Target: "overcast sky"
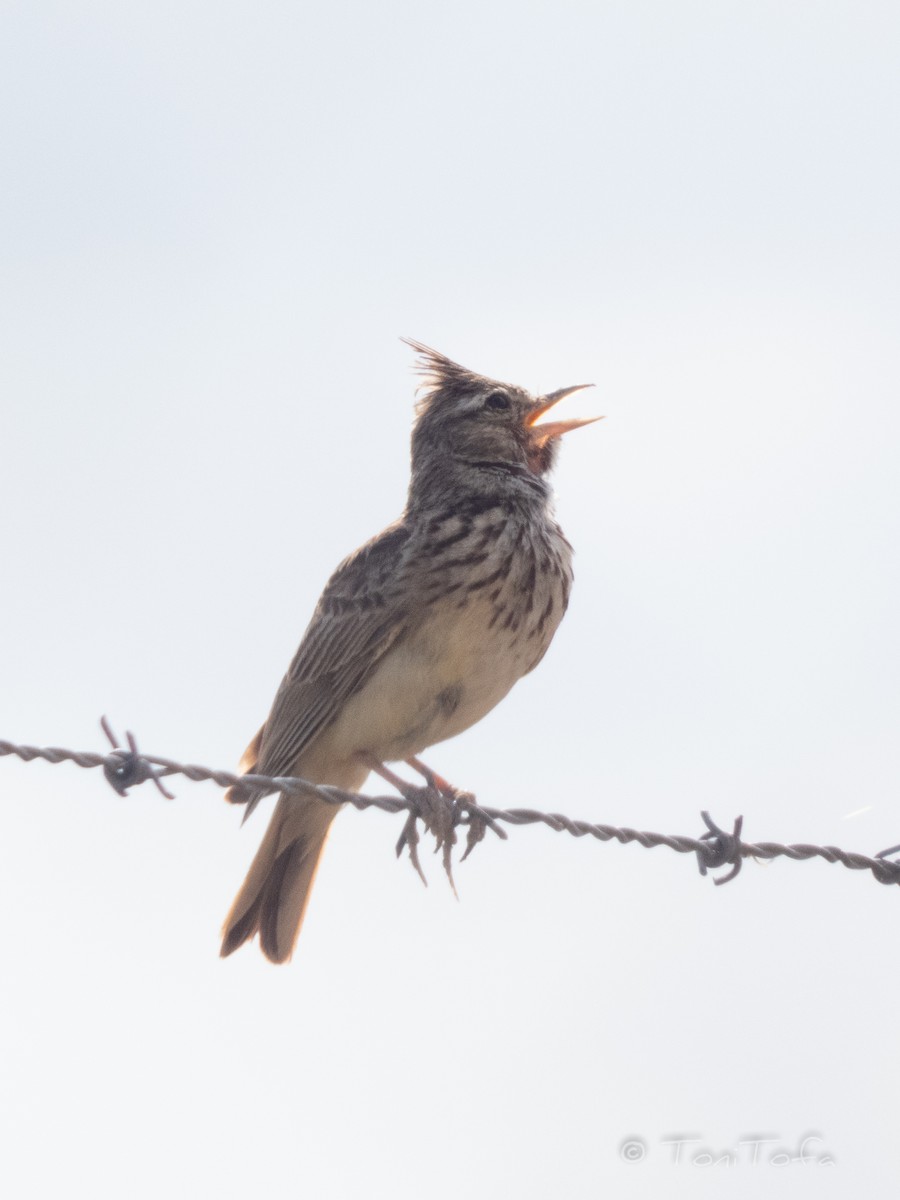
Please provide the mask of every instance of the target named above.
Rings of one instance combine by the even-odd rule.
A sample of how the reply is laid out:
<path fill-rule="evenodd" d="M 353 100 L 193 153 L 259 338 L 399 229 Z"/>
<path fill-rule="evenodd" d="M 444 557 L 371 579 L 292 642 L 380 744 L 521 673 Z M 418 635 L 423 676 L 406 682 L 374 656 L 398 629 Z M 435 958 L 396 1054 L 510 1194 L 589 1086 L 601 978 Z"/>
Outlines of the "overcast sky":
<path fill-rule="evenodd" d="M 743 812 L 747 839 L 828 843 L 872 853 L 900 841 L 900 404 L 900 17 L 894 3 L 713 2 L 244 3 L 7 3 L 0 6 L 0 356 L 2 587 L 0 738 L 101 750 L 101 713 L 152 753 L 231 769 L 264 717 L 328 574 L 344 555 L 396 516 L 404 503 L 414 383 L 406 334 L 481 372 L 538 390 L 595 380 L 566 410 L 608 419 L 566 438 L 555 477 L 559 517 L 577 552 L 572 606 L 545 661 L 481 724 L 426 756 L 439 771 L 496 807 L 526 805 L 636 828 L 699 835 L 704 807 L 725 824 Z M 351 811 L 337 819 L 293 963 L 274 969 L 253 945 L 220 962 L 218 930 L 265 827 L 271 800 L 243 827 L 216 787 L 176 780 L 171 804 L 147 786 L 120 800 L 96 772 L 1 760 L 0 899 L 5 920 L 0 1059 L 0 1193 L 14 1197 L 361 1197 L 834 1196 L 873 1191 L 895 1170 L 897 1046 L 895 946 L 900 890 L 826 863 L 747 864 L 738 881 L 716 889 L 689 858 L 528 829 L 487 841 L 457 871 L 458 903 L 428 855 L 429 889 L 392 853 L 401 819 Z"/>

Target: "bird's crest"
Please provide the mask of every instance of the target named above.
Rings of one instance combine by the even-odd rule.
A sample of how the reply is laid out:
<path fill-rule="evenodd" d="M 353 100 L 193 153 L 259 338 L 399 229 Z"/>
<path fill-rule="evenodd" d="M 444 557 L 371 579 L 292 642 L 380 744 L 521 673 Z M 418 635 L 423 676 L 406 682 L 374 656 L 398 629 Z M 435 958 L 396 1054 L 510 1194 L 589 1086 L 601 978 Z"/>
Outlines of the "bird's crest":
<path fill-rule="evenodd" d="M 412 339 L 400 339 L 417 353 L 417 357 L 413 370 L 420 378 L 416 408 L 418 417 L 429 409 L 438 396 L 446 397 L 457 396 L 462 392 L 491 385 L 492 381 L 460 365 L 434 349 Z"/>

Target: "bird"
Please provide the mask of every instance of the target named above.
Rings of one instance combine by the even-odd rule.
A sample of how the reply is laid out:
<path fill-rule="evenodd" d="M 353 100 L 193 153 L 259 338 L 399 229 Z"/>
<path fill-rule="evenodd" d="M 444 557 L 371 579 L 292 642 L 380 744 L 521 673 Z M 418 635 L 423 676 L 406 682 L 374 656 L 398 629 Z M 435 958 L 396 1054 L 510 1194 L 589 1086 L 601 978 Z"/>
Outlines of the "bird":
<path fill-rule="evenodd" d="M 420 381 L 411 440 L 411 469 L 407 503 L 401 517 L 345 559 L 328 581 L 265 721 L 240 760 L 239 772 L 301 777 L 313 783 L 359 792 L 372 769 L 395 782 L 385 763 L 405 762 L 444 789 L 450 786 L 421 763 L 418 754 L 476 724 L 543 658 L 567 607 L 573 578 L 572 548 L 555 519 L 549 476 L 563 434 L 602 418 L 541 420 L 561 399 L 592 384 L 580 384 L 541 395 L 473 372 L 418 341 L 403 339 L 416 354 L 414 369 Z M 224 958 L 258 934 L 262 954 L 274 964 L 291 959 L 329 829 L 340 808 L 311 795 L 281 794 L 252 865 L 224 923 L 221 952 Z M 230 802 L 247 806 L 244 820 L 266 792 L 243 785 L 225 793 Z"/>

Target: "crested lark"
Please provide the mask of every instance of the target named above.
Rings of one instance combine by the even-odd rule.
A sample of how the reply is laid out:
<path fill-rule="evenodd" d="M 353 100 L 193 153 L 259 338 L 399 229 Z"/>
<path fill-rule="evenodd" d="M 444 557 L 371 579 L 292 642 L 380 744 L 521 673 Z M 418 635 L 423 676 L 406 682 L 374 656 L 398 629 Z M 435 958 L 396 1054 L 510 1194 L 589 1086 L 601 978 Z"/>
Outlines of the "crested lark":
<path fill-rule="evenodd" d="M 482 718 L 543 656 L 566 609 L 572 579 L 571 548 L 552 516 L 548 475 L 562 434 L 589 420 L 537 422 L 554 404 L 584 384 L 540 397 L 471 372 L 423 345 L 409 342 L 419 355 L 417 369 L 424 383 L 412 436 L 412 470 L 407 506 L 401 518 L 343 562 L 327 584 L 266 721 L 241 759 L 241 771 L 296 776 L 350 790 L 360 790 L 373 764 L 412 759 L 428 746 L 456 735 Z M 259 932 L 262 951 L 274 963 L 291 957 L 330 824 L 339 809 L 312 797 L 282 795 L 245 881 L 226 919 L 221 953 L 224 957 Z M 238 791 L 227 798 L 253 808 L 261 796 Z"/>

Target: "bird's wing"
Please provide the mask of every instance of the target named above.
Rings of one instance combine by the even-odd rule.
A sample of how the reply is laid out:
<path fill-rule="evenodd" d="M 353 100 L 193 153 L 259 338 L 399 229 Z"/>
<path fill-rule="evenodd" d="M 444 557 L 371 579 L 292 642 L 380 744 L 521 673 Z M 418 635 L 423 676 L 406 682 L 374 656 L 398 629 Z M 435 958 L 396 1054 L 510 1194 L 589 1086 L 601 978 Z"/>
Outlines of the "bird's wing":
<path fill-rule="evenodd" d="M 271 712 L 257 739 L 258 751 L 252 770 L 269 775 L 290 774 L 299 756 L 315 737 L 333 721 L 346 701 L 363 684 L 387 650 L 407 631 L 409 619 L 409 592 L 402 586 L 403 568 L 409 532 L 401 522 L 363 546 L 339 566 L 325 588 L 296 655 L 278 691 Z"/>

